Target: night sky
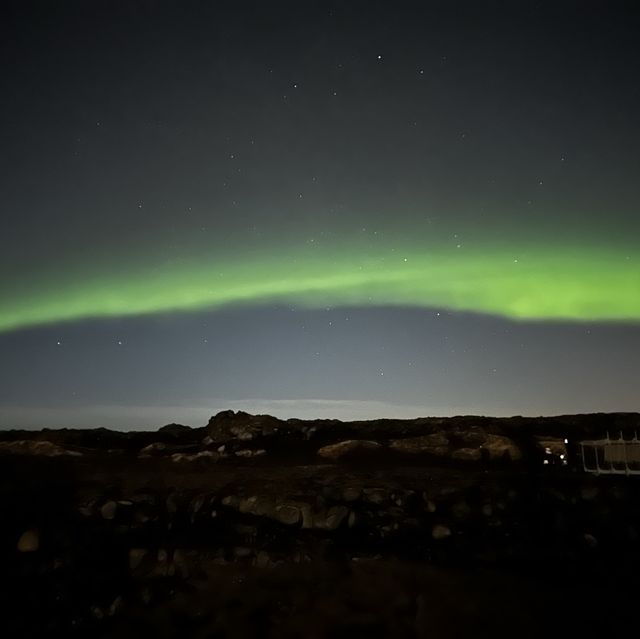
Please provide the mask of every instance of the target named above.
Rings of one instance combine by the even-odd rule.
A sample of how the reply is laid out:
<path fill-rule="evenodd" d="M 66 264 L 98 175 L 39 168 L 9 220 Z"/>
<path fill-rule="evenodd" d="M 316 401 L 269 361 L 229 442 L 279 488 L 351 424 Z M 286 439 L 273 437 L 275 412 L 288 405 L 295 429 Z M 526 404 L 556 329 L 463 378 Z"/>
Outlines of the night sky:
<path fill-rule="evenodd" d="M 0 43 L 0 427 L 81 426 L 153 428 L 172 421 L 201 426 L 211 414 L 229 407 L 280 416 L 362 418 L 466 414 L 527 415 L 640 410 L 640 12 L 632 3 L 604 1 L 430 2 L 237 2 L 24 2 L 3 3 Z"/>

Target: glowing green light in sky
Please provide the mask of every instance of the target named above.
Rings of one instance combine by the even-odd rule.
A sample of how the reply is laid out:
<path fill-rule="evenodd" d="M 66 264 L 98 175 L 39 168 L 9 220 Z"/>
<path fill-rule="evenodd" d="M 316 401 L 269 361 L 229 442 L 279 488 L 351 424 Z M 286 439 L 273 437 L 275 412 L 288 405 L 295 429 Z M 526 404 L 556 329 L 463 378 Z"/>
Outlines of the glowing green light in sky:
<path fill-rule="evenodd" d="M 481 249 L 403 246 L 374 251 L 346 245 L 310 252 L 281 250 L 264 255 L 237 258 L 205 256 L 148 268 L 137 266 L 116 274 L 107 270 L 83 273 L 78 269 L 44 278 L 21 291 L 14 286 L 2 294 L 0 306 L 0 331 L 4 332 L 30 326 L 82 319 L 216 308 L 233 304 L 291 303 L 303 307 L 390 305 L 430 307 L 489 314 L 524 320 L 622 321 L 640 322 L 640 261 L 632 254 L 600 247 L 532 246 L 518 254 L 503 248 Z"/>

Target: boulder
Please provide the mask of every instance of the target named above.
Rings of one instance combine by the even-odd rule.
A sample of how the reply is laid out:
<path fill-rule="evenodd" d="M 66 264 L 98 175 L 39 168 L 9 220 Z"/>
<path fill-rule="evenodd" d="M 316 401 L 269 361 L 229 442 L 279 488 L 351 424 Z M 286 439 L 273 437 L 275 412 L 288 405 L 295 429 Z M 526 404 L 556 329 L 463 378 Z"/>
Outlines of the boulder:
<path fill-rule="evenodd" d="M 265 516 L 272 517 L 275 509 L 275 503 L 271 498 L 263 496 L 257 496 L 255 503 L 254 501 L 252 513 L 258 516 Z"/>
<path fill-rule="evenodd" d="M 167 448 L 167 444 L 160 442 L 154 442 L 142 448 L 139 453 L 139 457 L 143 458 L 146 457 L 159 456 L 166 452 Z"/>
<path fill-rule="evenodd" d="M 266 516 L 272 518 L 276 518 L 276 504 L 273 499 L 263 496 L 255 495 L 246 498 L 242 498 L 237 506 L 239 512 L 246 514 L 250 514 L 258 516 Z"/>
<path fill-rule="evenodd" d="M 35 552 L 39 549 L 39 532 L 35 529 L 29 529 L 22 533 L 22 534 L 18 540 L 17 545 L 17 550 L 24 553 Z"/>
<path fill-rule="evenodd" d="M 342 494 L 342 498 L 347 502 L 352 502 L 357 501 L 360 497 L 363 491 L 359 487 L 355 486 L 348 486 L 343 489 Z"/>
<path fill-rule="evenodd" d="M 452 533 L 450 528 L 447 526 L 442 524 L 438 524 L 432 527 L 432 538 L 437 541 L 443 540 L 451 536 Z"/>
<path fill-rule="evenodd" d="M 400 439 L 392 440 L 390 444 L 390 448 L 398 453 L 414 455 L 423 454 L 444 457 L 448 456 L 449 452 L 449 439 L 443 432 L 438 432 L 432 434 Z"/>
<path fill-rule="evenodd" d="M 349 509 L 344 506 L 333 506 L 327 510 L 316 513 L 313 516 L 313 527 L 317 529 L 333 531 L 340 527 L 343 521 L 347 519 L 349 515 Z"/>
<path fill-rule="evenodd" d="M 267 450 L 263 449 L 242 449 L 235 452 L 235 456 L 243 458 L 253 458 L 262 456 L 266 455 Z"/>
<path fill-rule="evenodd" d="M 313 513 L 312 508 L 309 504 L 303 503 L 305 504 L 301 504 L 300 508 L 302 519 L 302 529 L 309 529 L 313 528 L 314 521 L 313 520 Z"/>
<path fill-rule="evenodd" d="M 118 506 L 116 502 L 111 499 L 103 504 L 100 510 L 103 519 L 108 520 L 113 520 L 116 514 Z"/>
<path fill-rule="evenodd" d="M 171 460 L 178 463 L 183 462 L 208 461 L 212 461 L 214 462 L 218 460 L 220 456 L 217 452 L 206 450 L 194 454 L 178 453 L 171 454 Z"/>
<path fill-rule="evenodd" d="M 480 461 L 482 457 L 481 450 L 478 448 L 459 448 L 461 449 L 454 450 L 451 455 L 452 459 L 463 461 Z"/>
<path fill-rule="evenodd" d="M 390 494 L 386 489 L 380 488 L 364 488 L 363 491 L 363 497 L 366 502 L 371 504 L 378 505 L 382 505 L 388 503 L 390 499 Z"/>
<path fill-rule="evenodd" d="M 337 461 L 344 458 L 377 451 L 381 449 L 381 444 L 375 441 L 367 440 L 345 440 L 340 442 L 322 447 L 316 453 L 321 457 L 333 461 Z"/>
<path fill-rule="evenodd" d="M 295 525 L 300 522 L 301 514 L 300 510 L 296 505 L 284 503 L 285 504 L 279 504 L 275 509 L 275 519 L 281 523 L 287 525 Z"/>
<path fill-rule="evenodd" d="M 237 510 L 241 502 L 241 498 L 236 495 L 226 495 L 221 501 L 222 505 L 226 507 L 233 508 Z"/>
<path fill-rule="evenodd" d="M 244 514 L 248 513 L 253 514 L 254 512 L 255 505 L 258 499 L 258 496 L 249 496 L 251 497 L 241 499 L 240 504 L 239 502 L 238 508 L 239 512 Z"/>

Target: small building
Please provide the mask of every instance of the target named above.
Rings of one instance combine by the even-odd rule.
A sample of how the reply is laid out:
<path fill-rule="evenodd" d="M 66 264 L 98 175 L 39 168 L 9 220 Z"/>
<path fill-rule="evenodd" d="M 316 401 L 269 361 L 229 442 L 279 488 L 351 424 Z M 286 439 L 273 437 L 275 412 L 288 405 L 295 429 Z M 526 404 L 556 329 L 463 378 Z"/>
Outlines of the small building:
<path fill-rule="evenodd" d="M 580 442 L 581 453 L 583 468 L 586 472 L 598 475 L 605 474 L 640 475 L 640 441 L 635 433 L 633 439 L 624 439 L 622 432 L 617 439 L 611 439 L 607 433 L 607 438 L 596 440 L 588 440 Z"/>

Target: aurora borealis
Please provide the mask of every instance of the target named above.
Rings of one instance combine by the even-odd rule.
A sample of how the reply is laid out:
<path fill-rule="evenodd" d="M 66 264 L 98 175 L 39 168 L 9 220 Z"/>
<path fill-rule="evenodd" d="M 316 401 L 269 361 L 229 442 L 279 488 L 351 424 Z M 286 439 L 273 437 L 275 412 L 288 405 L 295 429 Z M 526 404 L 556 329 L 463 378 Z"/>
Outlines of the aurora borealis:
<path fill-rule="evenodd" d="M 187 262 L 139 272 L 128 272 L 125 278 L 92 278 L 86 275 L 77 282 L 53 284 L 50 292 L 39 292 L 26 299 L 7 304 L 0 323 L 0 330 L 7 331 L 34 325 L 84 319 L 215 308 L 236 303 L 293 303 L 303 307 L 400 305 L 486 313 L 520 320 L 640 321 L 640 266 L 627 255 L 599 250 L 550 246 L 539 252 L 529 251 L 515 258 L 513 252 L 458 250 L 432 248 L 422 251 L 397 249 L 384 255 L 351 255 L 347 247 L 341 253 L 323 249 L 318 257 L 304 255 L 268 255 L 245 263 Z"/>
<path fill-rule="evenodd" d="M 227 407 L 272 411 L 284 416 L 362 416 L 469 413 L 545 413 L 637 409 L 640 347 L 640 165 L 638 12 L 624 5 L 569 2 L 406 2 L 144 3 L 70 2 L 58 7 L 38 1 L 11 4 L 3 24 L 2 55 L 13 62 L 2 80 L 0 278 L 0 427 L 24 424 L 150 425 L 170 405 L 165 421 L 190 421 Z"/>

